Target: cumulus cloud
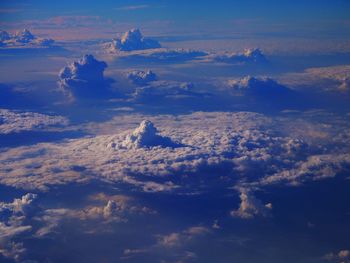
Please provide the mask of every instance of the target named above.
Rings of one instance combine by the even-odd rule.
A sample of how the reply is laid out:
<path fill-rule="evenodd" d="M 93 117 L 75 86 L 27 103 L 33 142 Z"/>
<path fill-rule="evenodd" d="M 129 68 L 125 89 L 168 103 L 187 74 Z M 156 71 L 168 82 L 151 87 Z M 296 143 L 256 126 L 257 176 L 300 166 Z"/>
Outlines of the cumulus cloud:
<path fill-rule="evenodd" d="M 148 84 L 153 81 L 156 81 L 158 78 L 156 74 L 150 70 L 145 71 L 135 70 L 127 73 L 127 77 L 133 84 L 141 86 L 144 86 Z"/>
<path fill-rule="evenodd" d="M 229 80 L 228 83 L 229 88 L 234 92 L 241 94 L 253 96 L 263 97 L 272 99 L 276 97 L 289 96 L 292 92 L 292 90 L 280 84 L 274 80 L 270 78 L 262 77 L 258 78 L 247 76 L 243 78 L 238 80 Z"/>
<path fill-rule="evenodd" d="M 132 29 L 122 34 L 124 35 L 120 38 L 113 39 L 112 42 L 107 44 L 107 49 L 111 52 L 127 51 L 140 50 L 151 49 L 160 48 L 161 46 L 159 42 L 155 40 L 147 38 L 145 38 L 142 34 L 139 29 Z"/>
<path fill-rule="evenodd" d="M 260 216 L 265 217 L 269 216 L 269 213 L 272 208 L 272 204 L 270 203 L 263 205 L 260 200 L 257 199 L 249 190 L 245 189 L 240 189 L 240 196 L 241 202 L 239 207 L 237 210 L 231 211 L 231 216 L 246 219 L 251 219 L 255 217 L 259 217 Z"/>
<path fill-rule="evenodd" d="M 157 134 L 158 130 L 154 126 L 152 122 L 147 120 L 143 120 L 140 124 L 133 132 L 132 134 L 128 135 L 122 143 L 122 147 L 130 148 L 153 147 L 157 146 L 164 147 L 176 147 L 181 145 L 181 144 L 173 142 L 170 138 L 162 136 Z"/>
<path fill-rule="evenodd" d="M 53 39 L 39 38 L 30 32 L 27 28 L 22 31 L 17 31 L 14 35 L 10 35 L 8 32 L 4 31 L 0 31 L 0 46 L 9 48 L 18 47 L 52 47 L 55 41 Z"/>
<path fill-rule="evenodd" d="M 209 55 L 205 58 L 209 61 L 219 62 L 223 63 L 238 64 L 255 63 L 259 63 L 266 62 L 267 60 L 265 56 L 261 50 L 259 49 L 247 49 L 242 53 L 225 53 L 221 54 L 217 53 L 207 54 Z"/>
<path fill-rule="evenodd" d="M 80 60 L 76 61 L 61 69 L 59 73 L 59 79 L 58 84 L 61 89 L 72 99 L 83 98 L 91 98 L 89 99 L 97 98 L 106 97 L 110 96 L 111 92 L 110 87 L 111 80 L 104 77 L 104 71 L 107 67 L 107 64 L 103 61 L 99 61 L 95 59 L 92 55 L 84 55 Z"/>
<path fill-rule="evenodd" d="M 65 117 L 45 115 L 43 114 L 31 112 L 25 112 L 13 111 L 5 109 L 0 109 L 0 134 L 7 134 L 15 132 L 28 131 L 33 131 L 44 130 L 55 127 L 63 127 L 68 125 L 69 121 Z"/>

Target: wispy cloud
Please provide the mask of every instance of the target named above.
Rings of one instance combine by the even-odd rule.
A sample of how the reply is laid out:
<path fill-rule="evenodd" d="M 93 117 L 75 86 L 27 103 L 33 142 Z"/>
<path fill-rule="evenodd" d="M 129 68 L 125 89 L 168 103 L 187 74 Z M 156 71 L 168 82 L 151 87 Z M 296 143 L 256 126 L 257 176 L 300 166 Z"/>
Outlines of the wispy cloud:
<path fill-rule="evenodd" d="M 148 8 L 151 6 L 147 5 L 131 5 L 129 6 L 124 6 L 116 8 L 114 9 L 119 10 L 136 10 Z"/>
<path fill-rule="evenodd" d="M 0 8 L 0 14 L 12 13 L 10 14 L 15 13 L 21 12 L 24 10 L 20 8 Z"/>

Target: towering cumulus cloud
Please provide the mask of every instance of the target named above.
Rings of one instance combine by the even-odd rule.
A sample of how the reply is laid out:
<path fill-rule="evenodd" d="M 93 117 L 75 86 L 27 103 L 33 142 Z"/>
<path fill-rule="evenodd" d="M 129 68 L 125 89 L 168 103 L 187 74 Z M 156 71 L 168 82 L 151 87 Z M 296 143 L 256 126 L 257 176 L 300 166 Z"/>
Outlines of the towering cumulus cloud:
<path fill-rule="evenodd" d="M 142 50 L 149 49 L 160 48 L 161 46 L 159 42 L 155 40 L 143 37 L 143 36 L 139 29 L 133 29 L 124 33 L 122 37 L 120 38 L 113 39 L 113 40 L 110 44 L 109 42 L 109 47 L 110 51 L 114 52 L 117 51 L 125 51 Z"/>
<path fill-rule="evenodd" d="M 111 80 L 105 79 L 104 75 L 104 71 L 107 67 L 107 64 L 105 62 L 96 60 L 92 55 L 84 55 L 83 58 L 76 62 L 74 62 L 63 68 L 59 73 L 59 79 L 58 84 L 61 89 L 72 99 L 83 98 L 94 98 L 107 97 L 110 95 L 110 91 L 109 87 Z"/>
<path fill-rule="evenodd" d="M 123 140 L 122 146 L 129 148 L 133 148 L 152 147 L 156 146 L 165 147 L 173 147 L 178 146 L 178 144 L 172 141 L 170 138 L 162 136 L 157 134 L 158 130 L 154 127 L 154 125 L 151 121 L 145 120 L 140 123 L 140 125 L 133 132 L 132 134 L 128 135 L 124 141 Z"/>

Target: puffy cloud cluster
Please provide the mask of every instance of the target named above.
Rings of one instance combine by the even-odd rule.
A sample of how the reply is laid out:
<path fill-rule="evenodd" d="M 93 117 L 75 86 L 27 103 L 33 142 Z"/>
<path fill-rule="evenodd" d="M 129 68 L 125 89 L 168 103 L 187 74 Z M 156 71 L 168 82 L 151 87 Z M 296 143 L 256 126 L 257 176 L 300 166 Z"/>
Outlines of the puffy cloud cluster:
<path fill-rule="evenodd" d="M 136 85 L 143 86 L 148 84 L 153 81 L 155 81 L 158 79 L 156 74 L 150 70 L 145 71 L 135 70 L 128 73 L 127 72 L 127 77 L 132 83 Z"/>
<path fill-rule="evenodd" d="M 93 231 L 97 232 L 108 231 L 109 223 L 126 223 L 131 215 L 139 216 L 149 214 L 156 214 L 156 211 L 141 205 L 132 197 L 121 195 L 106 195 L 101 193 L 89 196 L 88 201 L 93 203 L 93 205 L 88 205 L 81 208 L 53 208 L 46 209 L 41 205 L 37 205 L 37 201 L 38 195 L 29 193 L 8 203 L 0 202 L 0 255 L 14 260 L 17 262 L 27 262 L 29 254 L 27 251 L 27 245 L 25 239 L 40 239 L 49 237 L 59 231 L 59 227 L 63 225 L 65 222 L 75 220 L 81 222 L 85 222 L 85 226 L 91 234 Z M 95 227 L 97 221 L 101 227 Z M 91 230 L 91 224 L 93 224 L 93 228 Z"/>
<path fill-rule="evenodd" d="M 113 39 L 112 42 L 107 44 L 107 46 L 108 50 L 112 52 L 127 51 L 141 50 L 150 49 L 160 48 L 161 46 L 159 42 L 155 40 L 143 37 L 143 36 L 139 29 L 132 29 L 122 34 L 124 35 L 120 38 Z"/>
<path fill-rule="evenodd" d="M 261 50 L 259 49 L 247 49 L 242 53 L 233 53 L 215 54 L 215 53 L 207 55 L 207 60 L 217 62 L 235 64 L 255 63 L 259 63 L 266 62 L 267 60 L 265 56 Z"/>
<path fill-rule="evenodd" d="M 49 47 L 53 45 L 54 43 L 54 39 L 39 38 L 32 34 L 29 30 L 25 29 L 22 31 L 18 31 L 14 34 L 12 35 L 5 31 L 0 31 L 0 46 L 5 47 L 25 47 L 23 46 L 36 47 L 38 46 L 43 47 Z"/>
<path fill-rule="evenodd" d="M 104 71 L 107 67 L 107 64 L 103 61 L 99 61 L 95 59 L 92 55 L 84 55 L 80 60 L 76 61 L 61 69 L 59 73 L 59 79 L 58 84 L 61 89 L 72 99 L 81 98 L 95 98 L 108 97 L 111 92 L 109 87 L 111 80 L 104 78 Z"/>
<path fill-rule="evenodd" d="M 8 203 L 0 202 L 0 254 L 6 257 L 15 259 L 17 261 L 21 261 L 22 257 L 26 253 L 26 249 L 24 248 L 22 243 L 17 241 L 18 237 L 31 231 L 32 227 L 28 222 L 28 218 L 31 212 L 34 208 L 34 202 L 37 197 L 36 194 L 29 193 L 18 199 L 14 199 L 14 202 Z"/>
<path fill-rule="evenodd" d="M 7 134 L 15 132 L 28 131 L 34 131 L 52 128 L 57 127 L 63 127 L 68 125 L 69 121 L 65 117 L 45 115 L 43 114 L 31 112 L 23 112 L 13 111 L 5 109 L 0 109 L 0 134 Z"/>
<path fill-rule="evenodd" d="M 249 190 L 245 189 L 241 189 L 240 192 L 240 196 L 241 202 L 239 207 L 238 210 L 231 211 L 231 216 L 235 217 L 239 217 L 245 219 L 251 219 L 258 216 L 266 217 L 269 216 L 269 213 L 272 208 L 272 204 L 270 203 L 263 205 L 260 200 L 256 199 L 255 197 Z"/>

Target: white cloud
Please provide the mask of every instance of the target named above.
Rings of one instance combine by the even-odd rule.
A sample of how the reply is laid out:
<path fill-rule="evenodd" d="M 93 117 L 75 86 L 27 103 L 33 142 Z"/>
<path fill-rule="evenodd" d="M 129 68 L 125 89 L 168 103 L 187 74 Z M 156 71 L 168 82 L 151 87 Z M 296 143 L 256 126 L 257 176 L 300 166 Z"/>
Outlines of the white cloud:
<path fill-rule="evenodd" d="M 143 86 L 148 84 L 153 81 L 156 81 L 158 78 L 156 74 L 150 70 L 145 71 L 135 70 L 127 73 L 127 77 L 132 83 L 136 85 Z"/>
<path fill-rule="evenodd" d="M 143 120 L 140 124 L 132 133 L 125 138 L 121 145 L 122 147 L 131 148 L 153 147 L 157 146 L 164 147 L 175 147 L 180 145 L 174 142 L 169 138 L 157 134 L 158 130 L 154 126 L 152 122 L 147 120 Z"/>
<path fill-rule="evenodd" d="M 345 249 L 343 250 L 338 251 L 340 252 L 334 253 L 332 252 L 324 256 L 323 259 L 327 260 L 328 261 L 340 263 L 350 263 L 350 250 L 345 250 Z"/>
<path fill-rule="evenodd" d="M 15 132 L 27 131 L 31 131 L 46 130 L 53 127 L 62 127 L 67 126 L 69 122 L 66 118 L 59 116 L 54 116 L 46 115 L 38 113 L 30 112 L 25 112 L 13 111 L 5 109 L 0 109 L 0 134 L 7 134 Z"/>
<path fill-rule="evenodd" d="M 132 29 L 122 34 L 124 35 L 120 38 L 113 39 L 112 42 L 107 44 L 106 48 L 111 52 L 141 50 L 158 48 L 162 47 L 158 41 L 151 39 L 143 37 L 143 36 L 139 29 Z"/>
<path fill-rule="evenodd" d="M 116 117 L 108 123 L 91 125 L 90 132 L 107 131 L 113 131 L 112 135 L 102 135 L 72 140 L 60 143 L 44 143 L 26 147 L 20 147 L 4 151 L 0 157 L 0 183 L 14 187 L 46 191 L 54 185 L 63 185 L 73 183 L 79 184 L 94 181 L 117 184 L 127 184 L 141 192 L 180 192 L 187 191 L 194 192 L 198 190 L 196 184 L 190 189 L 173 179 L 185 175 L 194 179 L 218 169 L 227 176 L 234 186 L 241 179 L 250 181 L 248 185 L 261 187 L 277 183 L 285 183 L 289 184 L 332 177 L 349 168 L 349 155 L 343 153 L 347 151 L 350 139 L 346 134 L 347 128 L 341 132 L 336 130 L 315 139 L 300 121 L 290 128 L 290 119 L 282 120 L 275 120 L 260 114 L 243 112 L 231 113 L 218 112 L 210 113 L 197 112 L 189 115 L 171 116 L 164 115 L 154 116 L 126 115 Z M 166 138 L 181 145 L 183 147 L 165 147 L 170 145 L 159 138 Z M 148 119 L 160 129 L 158 133 L 151 123 L 145 123 L 135 130 L 134 129 L 143 119 Z M 306 119 L 309 129 L 319 130 L 317 122 L 314 126 Z M 301 135 L 305 137 L 306 143 L 301 139 Z M 83 169 L 76 169 L 77 165 Z M 310 134 L 311 138 L 306 137 Z"/>
<path fill-rule="evenodd" d="M 270 203 L 263 205 L 260 200 L 257 199 L 249 190 L 245 189 L 240 189 L 240 196 L 241 202 L 239 207 L 237 210 L 231 211 L 231 216 L 235 217 L 239 217 L 245 219 L 251 219 L 255 217 L 261 217 L 259 216 L 265 217 L 269 216 L 270 211 L 272 208 L 272 204 Z"/>
<path fill-rule="evenodd" d="M 207 61 L 210 61 L 224 63 L 236 64 L 255 63 L 259 63 L 266 62 L 267 60 L 265 56 L 260 49 L 247 49 L 242 53 L 222 53 L 224 54 L 216 53 L 209 54 L 206 58 Z"/>
<path fill-rule="evenodd" d="M 31 33 L 29 30 L 25 29 L 22 31 L 18 31 L 13 35 L 11 35 L 5 31 L 0 31 L 0 46 L 7 48 L 24 47 L 52 47 L 55 41 L 53 39 L 39 38 Z"/>
<path fill-rule="evenodd" d="M 27 218 L 32 210 L 34 209 L 34 202 L 37 197 L 36 194 L 29 193 L 18 199 L 14 199 L 14 202 L 8 203 L 0 202 L 0 254 L 6 257 L 11 258 L 17 261 L 21 260 L 23 255 L 26 253 L 26 249 L 24 248 L 22 243 L 17 241 L 23 235 L 29 234 L 32 230 L 32 226 L 27 222 Z"/>
<path fill-rule="evenodd" d="M 188 49 L 177 49 L 159 48 L 155 48 L 157 49 L 137 50 L 126 52 L 119 52 L 117 53 L 113 52 L 111 53 L 119 59 L 135 60 L 139 61 L 140 60 L 162 62 L 182 62 L 194 60 L 200 60 L 204 58 L 209 54 L 203 51 L 194 50 Z M 107 47 L 107 51 L 111 51 L 108 45 Z"/>
<path fill-rule="evenodd" d="M 187 82 L 165 81 L 155 81 L 146 86 L 138 87 L 132 95 L 133 99 L 138 102 L 148 103 L 152 103 L 156 100 L 160 103 L 164 100 L 179 100 L 188 98 L 203 97 L 209 94 L 197 92 L 194 89 L 194 84 Z"/>
<path fill-rule="evenodd" d="M 162 235 L 158 236 L 158 245 L 163 247 L 170 248 L 175 247 L 184 246 L 189 242 L 193 241 L 193 239 L 203 236 L 211 232 L 208 228 L 200 226 L 195 226 L 184 230 L 181 232 L 177 232 L 171 233 L 167 235 Z"/>

